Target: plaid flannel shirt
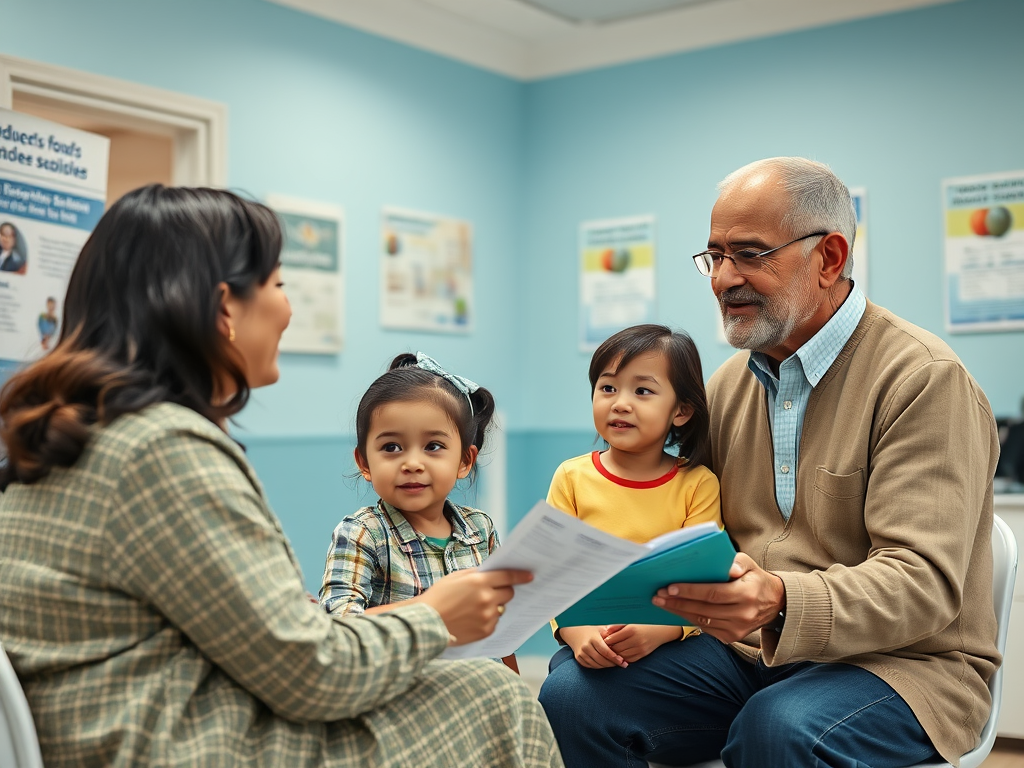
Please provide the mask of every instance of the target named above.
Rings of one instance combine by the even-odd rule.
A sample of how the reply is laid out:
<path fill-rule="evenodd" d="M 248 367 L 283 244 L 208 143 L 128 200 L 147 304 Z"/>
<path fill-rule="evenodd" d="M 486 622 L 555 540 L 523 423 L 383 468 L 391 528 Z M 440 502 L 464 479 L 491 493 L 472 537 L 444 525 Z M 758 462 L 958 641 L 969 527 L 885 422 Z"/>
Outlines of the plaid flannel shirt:
<path fill-rule="evenodd" d="M 452 535 L 442 555 L 415 530 L 397 509 L 382 500 L 376 505 L 364 507 L 343 519 L 335 529 L 327 556 L 319 600 L 329 613 L 342 615 L 361 613 L 371 607 L 404 601 L 421 594 L 437 579 L 451 572 L 479 565 L 499 545 L 497 533 L 489 516 L 480 510 L 460 506 L 449 500 L 445 502 L 445 514 L 452 526 Z"/>

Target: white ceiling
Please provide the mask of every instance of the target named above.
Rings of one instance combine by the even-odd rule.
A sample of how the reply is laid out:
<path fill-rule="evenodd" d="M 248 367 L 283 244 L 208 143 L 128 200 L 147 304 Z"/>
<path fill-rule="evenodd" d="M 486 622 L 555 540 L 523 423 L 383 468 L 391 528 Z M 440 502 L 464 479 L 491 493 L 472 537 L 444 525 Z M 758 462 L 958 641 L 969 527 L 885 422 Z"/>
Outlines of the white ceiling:
<path fill-rule="evenodd" d="M 269 0 L 276 3 L 521 80 L 532 80 L 856 19 L 950 2 L 957 0 Z"/>

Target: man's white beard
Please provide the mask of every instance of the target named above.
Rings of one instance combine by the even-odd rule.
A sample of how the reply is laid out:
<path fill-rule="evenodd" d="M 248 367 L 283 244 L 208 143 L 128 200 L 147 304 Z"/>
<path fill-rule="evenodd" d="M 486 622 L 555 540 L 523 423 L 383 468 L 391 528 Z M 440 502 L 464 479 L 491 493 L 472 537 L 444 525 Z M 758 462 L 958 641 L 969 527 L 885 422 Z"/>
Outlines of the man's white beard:
<path fill-rule="evenodd" d="M 733 288 L 720 295 L 719 302 L 722 313 L 725 336 L 729 344 L 737 348 L 763 352 L 782 346 L 797 326 L 803 324 L 813 316 L 817 309 L 809 295 L 802 295 L 801 287 L 810 287 L 801 275 L 793 275 L 793 281 L 784 293 L 767 296 L 759 293 L 748 286 Z M 725 299 L 756 305 L 759 310 L 754 318 L 726 314 L 725 309 Z"/>

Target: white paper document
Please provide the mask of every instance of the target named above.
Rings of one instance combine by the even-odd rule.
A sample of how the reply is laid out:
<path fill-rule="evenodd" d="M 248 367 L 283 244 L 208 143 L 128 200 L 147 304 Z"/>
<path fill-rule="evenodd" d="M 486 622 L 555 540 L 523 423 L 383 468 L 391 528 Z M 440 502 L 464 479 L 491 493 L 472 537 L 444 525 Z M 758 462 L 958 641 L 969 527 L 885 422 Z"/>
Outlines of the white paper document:
<path fill-rule="evenodd" d="M 714 533 L 720 530 L 714 522 L 706 522 L 695 525 L 672 530 L 653 539 L 642 545 L 647 551 L 642 559 L 653 557 L 660 553 L 680 546 L 684 544 Z"/>
<path fill-rule="evenodd" d="M 627 541 L 593 527 L 543 502 L 538 502 L 512 532 L 505 543 L 480 566 L 480 570 L 517 569 L 533 572 L 534 580 L 528 584 L 515 586 L 515 597 L 508 603 L 494 633 L 490 637 L 466 645 L 449 647 L 442 658 L 503 657 L 512 653 L 546 623 L 637 559 L 649 553 L 647 546 Z"/>

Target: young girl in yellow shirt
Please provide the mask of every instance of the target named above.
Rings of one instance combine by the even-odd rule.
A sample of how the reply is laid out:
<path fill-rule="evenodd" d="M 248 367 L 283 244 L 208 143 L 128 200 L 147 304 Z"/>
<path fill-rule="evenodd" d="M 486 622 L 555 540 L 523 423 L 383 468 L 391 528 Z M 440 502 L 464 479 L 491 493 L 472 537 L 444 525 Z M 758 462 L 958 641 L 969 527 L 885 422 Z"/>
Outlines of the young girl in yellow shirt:
<path fill-rule="evenodd" d="M 712 521 L 722 526 L 718 480 L 708 467 L 710 456 L 709 415 L 699 355 L 689 335 L 659 325 L 647 324 L 627 328 L 610 337 L 594 352 L 589 371 L 595 428 L 609 447 L 563 462 L 553 477 L 548 496 L 550 504 L 607 532 L 640 543 L 681 527 Z M 556 638 L 567 645 L 552 658 L 551 669 L 571 657 L 587 668 L 627 667 L 665 643 L 683 638 L 690 628 L 660 624 L 556 627 Z"/>

